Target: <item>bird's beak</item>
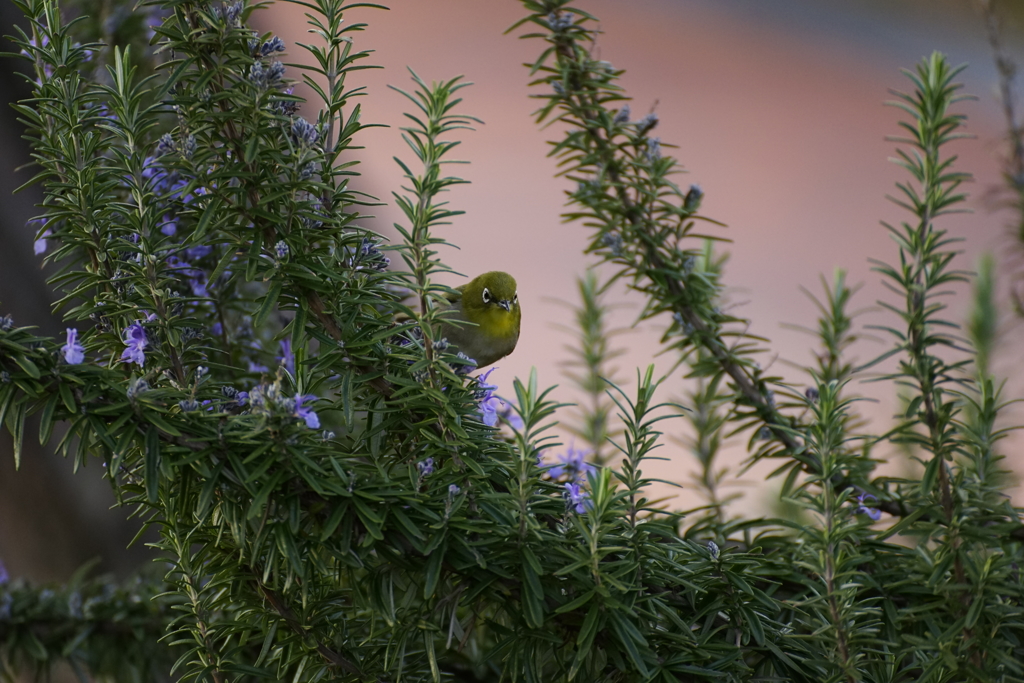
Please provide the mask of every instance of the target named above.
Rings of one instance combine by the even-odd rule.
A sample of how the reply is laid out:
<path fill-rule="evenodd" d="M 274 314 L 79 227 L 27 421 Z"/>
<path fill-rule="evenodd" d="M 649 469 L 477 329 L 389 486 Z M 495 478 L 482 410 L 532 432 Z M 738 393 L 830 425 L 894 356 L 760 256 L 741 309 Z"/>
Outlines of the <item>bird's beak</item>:
<path fill-rule="evenodd" d="M 512 311 L 511 310 L 511 302 L 508 300 L 501 300 L 497 303 L 508 312 Z"/>

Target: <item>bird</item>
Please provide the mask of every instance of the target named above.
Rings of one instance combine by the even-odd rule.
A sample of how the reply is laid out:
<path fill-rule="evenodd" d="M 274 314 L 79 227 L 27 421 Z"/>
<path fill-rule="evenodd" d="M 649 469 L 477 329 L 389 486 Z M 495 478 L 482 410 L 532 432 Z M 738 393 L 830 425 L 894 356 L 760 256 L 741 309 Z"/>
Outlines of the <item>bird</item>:
<path fill-rule="evenodd" d="M 460 352 L 474 360 L 478 369 L 488 366 L 512 353 L 516 346 L 520 333 L 521 311 L 515 279 L 506 272 L 492 271 L 479 275 L 466 284 L 458 287 L 446 296 L 447 304 L 442 306 L 441 337 L 447 339 L 453 352 Z M 476 324 L 472 325 L 454 325 L 455 321 Z"/>

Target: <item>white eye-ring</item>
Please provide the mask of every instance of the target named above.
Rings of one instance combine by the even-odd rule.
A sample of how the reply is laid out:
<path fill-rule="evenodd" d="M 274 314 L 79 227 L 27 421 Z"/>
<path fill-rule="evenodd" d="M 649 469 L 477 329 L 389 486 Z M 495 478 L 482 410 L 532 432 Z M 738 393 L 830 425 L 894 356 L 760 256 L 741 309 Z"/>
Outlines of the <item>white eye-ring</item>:
<path fill-rule="evenodd" d="M 482 299 L 485 304 L 491 302 L 491 295 L 488 288 L 484 287 L 482 295 Z"/>
<path fill-rule="evenodd" d="M 518 303 L 518 294 L 516 293 L 513 298 L 512 303 L 513 305 L 517 305 Z"/>

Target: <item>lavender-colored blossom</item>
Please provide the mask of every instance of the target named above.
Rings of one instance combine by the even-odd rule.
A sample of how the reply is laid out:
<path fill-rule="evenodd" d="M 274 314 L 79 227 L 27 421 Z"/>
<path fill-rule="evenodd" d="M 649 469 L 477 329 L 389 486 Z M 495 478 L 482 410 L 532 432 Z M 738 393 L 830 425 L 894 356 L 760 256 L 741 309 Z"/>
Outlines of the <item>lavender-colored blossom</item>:
<path fill-rule="evenodd" d="M 573 15 L 567 12 L 563 13 L 564 12 L 552 11 L 547 17 L 547 22 L 552 31 L 558 33 L 572 26 L 574 22 Z"/>
<path fill-rule="evenodd" d="M 222 10 L 222 15 L 229 26 L 240 27 L 241 23 L 240 19 L 244 4 L 240 0 L 229 4 L 225 3 Z"/>
<path fill-rule="evenodd" d="M 487 426 L 492 427 L 496 426 L 499 416 L 499 411 L 504 404 L 499 398 L 494 395 L 494 391 L 499 387 L 487 383 L 488 376 L 497 368 L 492 368 L 476 378 L 476 391 L 479 401 L 479 410 L 483 421 Z"/>
<path fill-rule="evenodd" d="M 280 240 L 274 246 L 275 253 L 279 261 L 286 259 L 288 255 L 290 250 L 286 241 Z"/>
<path fill-rule="evenodd" d="M 235 403 L 238 406 L 243 406 L 247 404 L 248 400 L 248 392 L 238 390 L 234 387 L 229 385 L 221 386 L 221 393 L 227 401 Z"/>
<path fill-rule="evenodd" d="M 294 100 L 288 99 L 275 99 L 271 106 L 280 115 L 288 117 L 293 116 L 297 113 L 299 105 Z M 283 91 L 283 95 L 290 95 L 294 92 L 292 88 L 288 88 Z"/>
<path fill-rule="evenodd" d="M 35 240 L 34 245 L 34 254 L 39 255 L 44 254 L 48 248 L 48 242 L 47 237 L 51 236 L 51 230 L 47 229 L 40 238 Z"/>
<path fill-rule="evenodd" d="M 618 234 L 609 232 L 604 234 L 601 239 L 603 246 L 608 247 L 615 257 L 620 257 L 623 255 L 624 239 Z"/>
<path fill-rule="evenodd" d="M 869 507 L 865 504 L 867 499 L 877 500 L 876 497 L 870 494 L 861 494 L 856 499 L 859 505 L 856 509 L 856 514 L 864 514 L 874 521 L 878 521 L 881 517 L 881 510 L 873 507 Z"/>
<path fill-rule="evenodd" d="M 260 47 L 260 54 L 263 56 L 267 56 L 273 53 L 280 52 L 284 52 L 286 48 L 284 41 L 279 37 L 276 36 L 263 43 Z"/>
<path fill-rule="evenodd" d="M 661 145 L 660 138 L 656 137 L 648 140 L 646 155 L 648 161 L 653 162 L 661 158 Z"/>
<path fill-rule="evenodd" d="M 524 427 L 524 423 L 522 419 L 510 404 L 507 404 L 499 413 L 499 417 L 506 422 L 515 430 L 522 430 Z"/>
<path fill-rule="evenodd" d="M 2 560 L 0 560 L 0 586 L 7 584 L 9 581 L 9 574 Z"/>
<path fill-rule="evenodd" d="M 390 264 L 390 261 L 379 248 L 378 242 L 364 237 L 358 247 L 352 246 L 347 246 L 343 248 L 348 257 L 343 259 L 344 264 L 357 270 L 362 270 L 368 267 L 379 272 L 385 271 Z"/>
<path fill-rule="evenodd" d="M 259 412 L 269 413 L 270 398 L 276 398 L 276 392 L 273 385 L 262 384 L 252 388 L 249 395 L 250 406 Z"/>
<path fill-rule="evenodd" d="M 180 148 L 181 153 L 185 158 L 190 159 L 198 148 L 198 143 L 194 135 L 189 134 L 183 138 Z"/>
<path fill-rule="evenodd" d="M 281 355 L 277 357 L 278 364 L 283 366 L 290 374 L 294 375 L 295 371 L 295 357 L 291 347 L 291 342 L 290 338 L 286 338 L 280 341 L 280 345 Z"/>
<path fill-rule="evenodd" d="M 176 151 L 176 145 L 173 136 L 169 133 L 165 133 L 158 141 L 155 151 L 155 155 L 159 157 L 171 154 Z"/>
<path fill-rule="evenodd" d="M 205 273 L 202 273 L 200 277 L 193 278 L 189 278 L 188 282 L 193 293 L 196 297 L 205 298 L 209 297 L 209 293 L 207 288 L 206 277 Z"/>
<path fill-rule="evenodd" d="M 303 211 L 302 222 L 305 229 L 312 230 L 320 229 L 323 225 L 323 221 L 321 218 L 325 217 L 322 211 L 322 205 L 318 202 L 314 202 L 311 206 L 312 214 L 308 215 Z"/>
<path fill-rule="evenodd" d="M 698 208 L 703 197 L 703 191 L 699 185 L 694 184 L 690 186 L 684 200 L 684 209 L 687 211 L 694 211 Z"/>
<path fill-rule="evenodd" d="M 31 52 L 27 49 L 23 49 L 19 52 L 25 56 L 30 58 L 33 62 L 42 62 L 44 75 L 48 79 L 52 77 L 55 69 L 52 65 L 37 58 L 37 53 L 39 53 L 41 47 L 46 47 L 49 43 L 49 37 L 44 34 L 38 42 L 34 37 L 29 39 L 28 44 L 32 49 Z M 34 79 L 37 85 L 41 84 L 41 80 L 38 78 Z"/>
<path fill-rule="evenodd" d="M 142 378 L 135 378 L 129 382 L 129 385 L 126 394 L 129 400 L 133 402 L 143 393 L 144 393 L 150 389 L 148 382 Z"/>
<path fill-rule="evenodd" d="M 66 342 L 61 348 L 64 359 L 68 364 L 74 365 L 81 364 L 85 359 L 84 347 L 78 343 L 77 338 L 78 332 L 76 328 L 66 328 Z"/>
<path fill-rule="evenodd" d="M 648 132 L 658 125 L 659 119 L 655 113 L 650 113 L 641 119 L 636 123 L 638 135 L 642 135 Z"/>
<path fill-rule="evenodd" d="M 430 476 L 435 470 L 435 465 L 433 457 L 429 457 L 424 460 L 417 462 L 416 466 L 419 472 L 420 478 Z"/>
<path fill-rule="evenodd" d="M 450 484 L 448 488 L 449 497 L 453 497 L 459 494 L 461 491 L 460 487 L 455 484 Z"/>
<path fill-rule="evenodd" d="M 571 443 L 565 452 L 557 455 L 558 463 L 549 470 L 550 475 L 554 480 L 565 476 L 572 482 L 585 481 L 588 474 L 596 471 L 596 467 L 585 459 L 592 453 L 588 449 L 576 449 Z"/>
<path fill-rule="evenodd" d="M 296 117 L 292 120 L 291 129 L 291 136 L 296 144 L 304 144 L 308 146 L 314 145 L 319 140 L 319 131 L 316 125 L 311 123 L 300 117 Z"/>
<path fill-rule="evenodd" d="M 566 482 L 564 485 L 565 490 L 563 496 L 566 501 L 567 510 L 573 510 L 577 513 L 582 515 L 587 509 L 589 494 L 581 489 L 578 483 L 572 482 Z"/>
<path fill-rule="evenodd" d="M 41 219 L 35 219 L 28 221 L 27 226 L 31 226 L 35 227 L 35 231 L 38 236 L 34 243 L 34 254 L 39 255 L 44 254 L 48 248 L 48 242 L 47 238 L 51 236 L 53 232 L 48 228 L 41 230 L 47 224 L 47 219 L 43 218 Z"/>
<path fill-rule="evenodd" d="M 490 427 L 496 427 L 499 417 L 499 409 L 503 404 L 501 400 L 494 396 L 491 396 L 481 401 L 479 405 L 483 423 Z"/>
<path fill-rule="evenodd" d="M 460 351 L 455 355 L 462 362 L 454 365 L 453 370 L 456 375 L 463 376 L 475 370 L 477 365 L 476 361 Z"/>
<path fill-rule="evenodd" d="M 295 404 L 294 416 L 304 420 L 308 428 L 313 429 L 319 429 L 320 425 L 320 421 L 316 412 L 311 408 L 303 406 L 303 402 L 310 401 L 317 399 L 316 395 L 296 395 L 294 400 Z"/>
<path fill-rule="evenodd" d="M 498 367 L 493 367 L 477 377 L 475 387 L 475 396 L 479 402 L 479 408 L 482 420 L 487 426 L 495 427 L 500 419 L 504 420 L 515 429 L 523 429 L 523 421 L 514 411 L 511 405 L 507 405 L 505 401 L 494 394 L 498 387 L 487 382 L 488 377 Z"/>
<path fill-rule="evenodd" d="M 207 297 L 209 294 L 207 288 L 207 276 L 206 272 L 172 255 L 167 259 L 167 263 L 170 268 L 176 270 L 180 275 L 184 276 L 194 295 L 198 297 Z"/>
<path fill-rule="evenodd" d="M 616 114 L 613 120 L 614 124 L 624 124 L 629 122 L 631 113 L 630 104 L 625 104 Z"/>
<path fill-rule="evenodd" d="M 184 253 L 186 259 L 190 261 L 194 261 L 202 258 L 212 253 L 213 248 L 209 245 L 204 245 L 197 245 L 187 248 Z"/>
<path fill-rule="evenodd" d="M 138 364 L 140 367 L 144 366 L 145 358 L 145 349 L 148 345 L 148 340 L 144 329 L 140 321 L 136 321 L 125 330 L 123 340 L 127 348 L 123 352 L 120 360 L 125 362 Z"/>

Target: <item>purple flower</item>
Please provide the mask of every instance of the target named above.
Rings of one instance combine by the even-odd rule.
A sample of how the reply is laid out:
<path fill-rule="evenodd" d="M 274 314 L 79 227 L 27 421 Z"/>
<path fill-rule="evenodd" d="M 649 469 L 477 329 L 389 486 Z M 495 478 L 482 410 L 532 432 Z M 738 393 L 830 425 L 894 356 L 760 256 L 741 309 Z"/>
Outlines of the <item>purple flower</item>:
<path fill-rule="evenodd" d="M 563 496 L 566 502 L 567 510 L 575 510 L 576 513 L 581 514 L 585 512 L 589 503 L 588 502 L 589 494 L 581 490 L 579 484 L 572 482 L 566 482 L 564 485 L 565 490 Z"/>
<path fill-rule="evenodd" d="M 280 341 L 281 356 L 276 357 L 279 364 L 284 366 L 287 371 L 294 376 L 295 370 L 295 358 L 291 348 L 291 343 L 290 338 L 286 338 Z"/>
<path fill-rule="evenodd" d="M 206 281 L 207 275 L 202 269 L 194 267 L 186 261 L 182 260 L 173 255 L 168 257 L 167 263 L 170 268 L 178 271 L 181 275 L 185 277 L 195 296 L 204 298 L 208 296 L 208 291 L 206 287 Z M 188 256 L 187 249 L 184 255 Z"/>
<path fill-rule="evenodd" d="M 260 54 L 264 57 L 276 52 L 282 52 L 286 50 L 286 47 L 283 40 L 279 37 L 276 36 L 265 42 L 260 47 Z"/>
<path fill-rule="evenodd" d="M 183 412 L 192 412 L 198 410 L 200 406 L 199 402 L 192 398 L 180 400 L 178 404 L 180 408 Z"/>
<path fill-rule="evenodd" d="M 37 226 L 36 233 L 38 236 L 34 243 L 34 254 L 39 255 L 44 254 L 48 248 L 48 242 L 46 238 L 53 234 L 49 228 L 43 229 L 46 224 L 48 219 L 44 218 L 29 220 L 26 226 Z"/>
<path fill-rule="evenodd" d="M 292 120 L 291 129 L 291 136 L 297 144 L 304 144 L 308 146 L 314 145 L 319 140 L 319 131 L 316 125 L 311 123 L 300 117 L 296 117 Z"/>
<path fill-rule="evenodd" d="M 515 411 L 511 405 L 506 405 L 498 414 L 499 417 L 510 425 L 515 430 L 522 430 L 524 426 L 524 423 L 522 419 Z"/>
<path fill-rule="evenodd" d="M 493 367 L 476 378 L 476 392 L 479 402 L 479 409 L 483 423 L 490 427 L 495 427 L 499 419 L 504 419 L 515 429 L 523 429 L 523 421 L 515 414 L 511 406 L 506 406 L 505 402 L 493 394 L 499 387 L 487 383 L 487 378 L 497 368 Z"/>
<path fill-rule="evenodd" d="M 248 363 L 248 372 L 258 374 L 269 372 L 269 368 L 268 367 L 250 360 Z"/>
<path fill-rule="evenodd" d="M 206 278 L 205 273 L 201 273 L 200 277 L 194 278 L 189 278 L 188 282 L 193 293 L 196 297 L 205 298 L 209 296 L 206 284 Z"/>
<path fill-rule="evenodd" d="M 212 252 L 212 247 L 208 245 L 195 245 L 197 246 L 190 247 L 185 250 L 185 258 L 191 261 L 203 258 Z"/>
<path fill-rule="evenodd" d="M 431 475 L 435 470 L 434 458 L 429 457 L 424 460 L 417 463 L 417 468 L 421 478 Z"/>
<path fill-rule="evenodd" d="M 490 427 L 495 427 L 498 421 L 499 416 L 498 411 L 503 404 L 496 396 L 491 395 L 481 400 L 479 407 L 483 423 Z"/>
<path fill-rule="evenodd" d="M 294 416 L 304 420 L 308 428 L 317 430 L 320 426 L 319 416 L 311 408 L 303 406 L 304 401 L 311 401 L 317 398 L 315 395 L 296 395 L 295 400 L 295 405 Z"/>
<path fill-rule="evenodd" d="M 77 337 L 78 333 L 76 328 L 66 328 L 66 343 L 61 347 L 61 351 L 66 362 L 72 365 L 80 364 L 85 360 L 84 347 L 77 342 Z"/>
<path fill-rule="evenodd" d="M 148 340 L 145 331 L 140 321 L 136 321 L 125 330 L 123 338 L 125 344 L 127 348 L 124 350 L 120 359 L 125 362 L 138 364 L 140 367 L 144 366 L 145 358 L 144 350 L 148 345 Z"/>
<path fill-rule="evenodd" d="M 48 228 L 39 239 L 35 240 L 34 245 L 34 254 L 39 255 L 44 254 L 48 248 L 48 241 L 46 238 L 52 234 Z"/>
<path fill-rule="evenodd" d="M 0 560 L 0 586 L 7 584 L 9 580 L 9 574 L 2 560 Z"/>
<path fill-rule="evenodd" d="M 165 215 L 163 218 L 163 222 L 160 227 L 160 232 L 169 237 L 175 235 L 177 231 L 177 224 L 175 220 L 170 217 Z"/>
<path fill-rule="evenodd" d="M 553 479 L 557 479 L 567 475 L 570 482 L 585 481 L 587 475 L 597 469 L 592 464 L 586 461 L 586 457 L 590 455 L 591 451 L 584 449 L 576 449 L 571 443 L 566 451 L 557 455 L 558 463 L 548 471 Z"/>
<path fill-rule="evenodd" d="M 856 498 L 859 505 L 856 509 L 856 514 L 864 514 L 874 521 L 878 521 L 881 517 L 881 512 L 879 509 L 872 507 L 868 507 L 864 502 L 869 499 L 877 500 L 876 497 L 870 494 L 862 494 Z"/>

